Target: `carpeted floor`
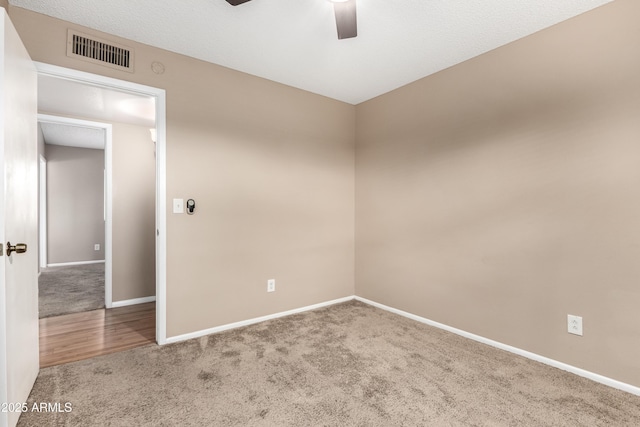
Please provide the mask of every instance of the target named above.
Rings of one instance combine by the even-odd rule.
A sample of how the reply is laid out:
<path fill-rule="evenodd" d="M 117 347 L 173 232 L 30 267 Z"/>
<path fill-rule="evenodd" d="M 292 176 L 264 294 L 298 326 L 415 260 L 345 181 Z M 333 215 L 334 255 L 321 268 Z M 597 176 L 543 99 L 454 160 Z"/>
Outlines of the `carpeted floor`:
<path fill-rule="evenodd" d="M 59 403 L 63 411 L 68 402 L 72 412 L 28 412 L 21 414 L 20 426 L 405 426 L 640 426 L 640 397 L 629 394 L 550 367 L 354 301 L 162 347 L 154 345 L 42 370 L 28 402 L 29 408 L 35 403 Z"/>
<path fill-rule="evenodd" d="M 56 267 L 50 267 L 42 270 L 39 279 L 39 317 L 43 318 L 65 314 L 94 310 L 104 307 L 105 295 L 105 264 L 101 263 Z"/>

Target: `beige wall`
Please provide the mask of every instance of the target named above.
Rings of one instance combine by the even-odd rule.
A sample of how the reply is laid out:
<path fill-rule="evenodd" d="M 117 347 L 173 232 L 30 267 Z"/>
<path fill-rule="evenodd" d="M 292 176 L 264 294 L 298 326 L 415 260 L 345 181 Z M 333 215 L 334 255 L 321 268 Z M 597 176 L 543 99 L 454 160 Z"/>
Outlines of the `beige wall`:
<path fill-rule="evenodd" d="M 104 151 L 100 150 L 52 145 L 46 144 L 45 155 L 47 162 L 47 264 L 104 260 L 104 239 L 105 233 L 104 210 Z M 94 244 L 100 244 L 100 251 L 94 251 Z"/>
<path fill-rule="evenodd" d="M 112 289 L 113 301 L 121 301 L 155 295 L 155 166 L 154 147 L 148 128 L 120 123 L 113 123 L 113 178 L 113 248 Z"/>
<path fill-rule="evenodd" d="M 436 321 L 638 386 L 640 341 L 640 147 L 640 57 L 637 53 L 639 1 L 620 0 L 357 106 L 356 189 L 356 294 Z M 567 313 L 584 317 L 584 337 L 567 334 Z"/>
<path fill-rule="evenodd" d="M 12 6 L 8 12 L 33 60 L 105 75 L 165 89 L 167 93 L 167 141 L 168 231 L 167 335 L 172 336 L 352 295 L 354 290 L 354 167 L 355 107 L 296 89 L 211 64 L 107 35 Z M 66 57 L 66 30 L 70 27 L 133 47 L 136 55 L 135 74 L 126 73 Z M 170 200 L 174 198 L 195 198 L 198 212 L 192 216 L 171 214 Z M 150 70 L 153 60 L 165 64 L 165 74 L 157 75 Z M 266 280 L 276 278 L 276 292 L 266 294 Z"/>

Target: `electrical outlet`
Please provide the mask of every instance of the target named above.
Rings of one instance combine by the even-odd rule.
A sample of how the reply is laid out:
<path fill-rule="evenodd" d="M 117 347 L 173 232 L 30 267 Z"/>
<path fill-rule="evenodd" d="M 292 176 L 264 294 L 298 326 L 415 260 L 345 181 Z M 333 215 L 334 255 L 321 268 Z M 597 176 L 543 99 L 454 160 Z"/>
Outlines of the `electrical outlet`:
<path fill-rule="evenodd" d="M 267 282 L 267 292 L 274 292 L 275 290 L 275 279 L 269 279 Z"/>
<path fill-rule="evenodd" d="M 568 322 L 568 331 L 569 333 L 581 336 L 583 335 L 583 326 L 582 317 L 573 315 L 569 315 L 567 316 Z"/>
<path fill-rule="evenodd" d="M 100 244 L 95 244 L 94 246 L 94 250 L 97 251 L 101 250 L 100 249 Z"/>

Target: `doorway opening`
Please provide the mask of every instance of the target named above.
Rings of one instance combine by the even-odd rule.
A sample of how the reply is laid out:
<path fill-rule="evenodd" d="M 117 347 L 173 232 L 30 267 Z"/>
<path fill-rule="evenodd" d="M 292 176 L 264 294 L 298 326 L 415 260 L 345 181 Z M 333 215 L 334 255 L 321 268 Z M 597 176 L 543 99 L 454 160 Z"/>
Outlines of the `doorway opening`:
<path fill-rule="evenodd" d="M 62 98 L 64 103 L 58 101 L 58 107 L 39 104 L 39 111 L 71 118 L 81 116 L 85 119 L 97 120 L 101 122 L 121 123 L 123 119 L 93 115 L 95 109 L 104 108 L 106 98 L 115 95 L 129 95 L 134 101 L 111 104 L 116 107 L 110 113 L 135 115 L 140 110 L 138 102 L 146 103 L 151 100 L 154 108 L 152 112 L 153 125 L 147 125 L 146 131 L 150 145 L 151 133 L 155 136 L 155 155 L 153 163 L 155 168 L 153 203 L 155 207 L 155 227 L 152 227 L 152 241 L 151 255 L 154 259 L 155 281 L 154 286 L 155 296 L 130 296 L 114 287 L 114 277 L 117 273 L 117 269 L 109 276 L 110 266 L 113 271 L 115 253 L 124 248 L 114 236 L 114 224 L 105 223 L 105 304 L 107 308 L 146 303 L 155 300 L 155 339 L 158 344 L 166 343 L 166 193 L 166 158 L 165 137 L 166 133 L 165 102 L 165 90 L 92 74 L 36 62 L 39 80 L 53 79 L 67 87 Z M 94 103 L 93 107 L 82 107 L 81 114 L 68 110 L 70 98 L 69 85 L 81 86 L 89 95 L 84 99 Z M 108 208 L 119 209 L 115 200 L 112 204 L 106 203 L 105 219 L 109 218 Z M 105 195 L 113 190 L 108 175 L 105 180 Z M 135 211 L 136 203 L 122 207 L 126 218 L 127 210 Z M 105 150 L 105 164 L 113 161 L 113 151 L 110 156 Z M 109 281 L 111 294 L 107 291 Z M 150 128 L 156 132 L 149 133 Z"/>
<path fill-rule="evenodd" d="M 40 215 L 39 239 L 41 247 L 39 255 L 39 317 L 44 318 L 111 307 L 112 301 L 112 194 L 112 124 L 52 115 L 38 114 L 38 123 L 40 167 L 39 187 Z M 44 89 L 43 104 L 47 104 L 47 88 L 52 89 L 50 80 Z"/>

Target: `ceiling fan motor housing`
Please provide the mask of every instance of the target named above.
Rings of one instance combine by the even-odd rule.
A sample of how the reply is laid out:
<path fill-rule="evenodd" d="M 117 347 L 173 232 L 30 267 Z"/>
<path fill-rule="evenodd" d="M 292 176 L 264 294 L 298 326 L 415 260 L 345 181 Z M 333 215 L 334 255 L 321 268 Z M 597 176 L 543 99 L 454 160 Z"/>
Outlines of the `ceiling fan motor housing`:
<path fill-rule="evenodd" d="M 334 8 L 338 38 L 339 39 L 353 38 L 357 36 L 356 0 L 331 0 L 333 4 Z M 235 6 L 248 2 L 249 0 L 226 0 L 230 5 Z"/>

